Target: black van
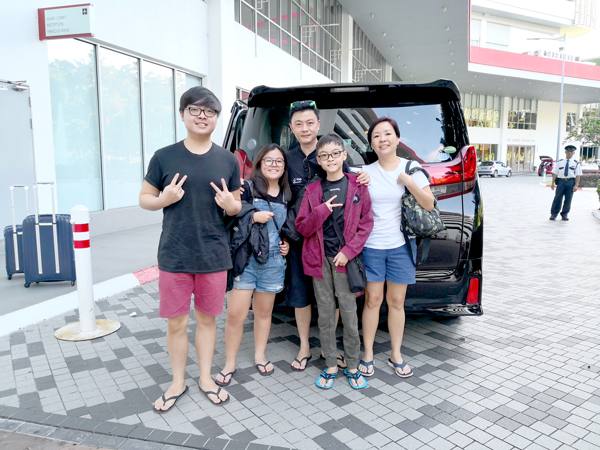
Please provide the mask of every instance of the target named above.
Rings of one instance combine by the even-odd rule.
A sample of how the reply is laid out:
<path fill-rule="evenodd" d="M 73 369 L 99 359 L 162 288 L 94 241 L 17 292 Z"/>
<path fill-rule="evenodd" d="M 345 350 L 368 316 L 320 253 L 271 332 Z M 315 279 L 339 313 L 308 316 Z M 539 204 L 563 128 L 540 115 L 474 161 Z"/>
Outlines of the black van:
<path fill-rule="evenodd" d="M 387 116 L 394 118 L 400 126 L 401 140 L 397 155 L 420 162 L 431 176 L 431 186 L 447 228 L 431 240 L 429 252 L 424 256 L 419 249 L 416 285 L 409 286 L 405 305 L 407 312 L 426 312 L 444 315 L 481 315 L 483 220 L 483 208 L 477 173 L 477 160 L 475 148 L 469 145 L 467 128 L 461 108 L 459 90 L 452 81 L 440 80 L 431 83 L 421 84 L 392 83 L 376 84 L 333 84 L 284 88 L 256 87 L 250 93 L 247 105 L 239 101 L 234 104 L 231 118 L 224 141 L 224 147 L 233 152 L 241 148 L 251 159 L 257 150 L 265 144 L 275 142 L 288 149 L 295 139 L 288 126 L 290 103 L 300 100 L 315 100 L 320 113 L 320 135 L 335 132 L 345 140 L 351 165 L 358 167 L 376 161 L 376 156 L 368 143 L 366 133 L 371 123 L 378 117 Z"/>

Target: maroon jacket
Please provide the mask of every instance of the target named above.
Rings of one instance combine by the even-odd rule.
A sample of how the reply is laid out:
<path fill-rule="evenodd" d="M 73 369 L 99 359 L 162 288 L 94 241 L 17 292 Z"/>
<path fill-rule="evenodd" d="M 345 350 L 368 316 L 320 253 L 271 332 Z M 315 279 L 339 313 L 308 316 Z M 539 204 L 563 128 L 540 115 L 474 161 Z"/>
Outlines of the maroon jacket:
<path fill-rule="evenodd" d="M 303 266 L 305 274 L 319 279 L 323 278 L 322 270 L 325 258 L 323 226 L 327 218 L 332 214 L 327 206 L 323 203 L 321 181 L 319 180 L 309 184 L 306 189 L 296 220 L 297 231 L 304 236 L 302 255 Z M 371 208 L 371 201 L 367 186 L 358 184 L 354 174 L 349 173 L 344 175 L 348 178 L 348 185 L 344 211 L 344 225 L 343 236 L 346 243 L 341 250 L 350 260 L 360 254 L 373 227 L 373 214 Z M 346 267 L 337 267 L 336 272 L 346 272 Z"/>

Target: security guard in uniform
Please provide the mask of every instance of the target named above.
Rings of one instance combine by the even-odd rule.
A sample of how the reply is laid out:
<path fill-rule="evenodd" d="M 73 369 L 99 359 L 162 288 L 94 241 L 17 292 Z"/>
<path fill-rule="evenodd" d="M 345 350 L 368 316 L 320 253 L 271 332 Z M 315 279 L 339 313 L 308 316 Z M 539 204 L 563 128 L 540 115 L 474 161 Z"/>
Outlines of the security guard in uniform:
<path fill-rule="evenodd" d="M 577 148 L 573 145 L 567 145 L 564 149 L 567 158 L 559 160 L 554 166 L 551 186 L 551 190 L 555 190 L 555 194 L 551 209 L 550 220 L 554 221 L 560 211 L 563 221 L 569 221 L 568 214 L 570 210 L 573 193 L 579 188 L 580 178 L 582 172 L 580 163 L 576 160 L 572 158 Z"/>

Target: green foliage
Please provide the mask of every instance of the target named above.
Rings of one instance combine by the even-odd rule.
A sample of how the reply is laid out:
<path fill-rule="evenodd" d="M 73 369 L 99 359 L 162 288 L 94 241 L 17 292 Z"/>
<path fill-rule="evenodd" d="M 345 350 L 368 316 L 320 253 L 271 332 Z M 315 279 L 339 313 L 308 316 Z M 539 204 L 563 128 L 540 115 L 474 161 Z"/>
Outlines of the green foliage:
<path fill-rule="evenodd" d="M 583 117 L 579 120 L 576 128 L 568 134 L 567 140 L 574 140 L 581 141 L 585 145 L 591 145 L 600 146 L 600 117 L 589 116 L 587 117 Z"/>

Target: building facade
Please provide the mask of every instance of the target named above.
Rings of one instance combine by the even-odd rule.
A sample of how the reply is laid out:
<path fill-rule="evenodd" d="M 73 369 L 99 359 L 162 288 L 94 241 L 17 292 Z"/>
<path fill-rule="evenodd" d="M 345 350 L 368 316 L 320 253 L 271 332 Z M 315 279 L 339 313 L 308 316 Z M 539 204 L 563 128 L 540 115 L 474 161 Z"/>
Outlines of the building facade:
<path fill-rule="evenodd" d="M 104 0 L 90 5 L 92 36 L 62 39 L 39 40 L 37 9 L 68 5 L 66 1 L 26 0 L 4 4 L 0 24 L 1 80 L 8 80 L 13 89 L 26 90 L 31 104 L 31 145 L 15 148 L 2 144 L 2 158 L 17 168 L 29 164 L 36 180 L 56 182 L 58 211 L 67 213 L 74 204 L 84 204 L 95 212 L 96 231 L 106 231 L 158 221 L 161 215 L 142 211 L 136 206 L 139 187 L 153 152 L 185 136 L 178 112 L 179 95 L 191 86 L 203 85 L 213 90 L 224 104 L 215 138 L 220 143 L 228 122 L 230 105 L 237 99 L 245 99 L 252 88 L 259 85 L 279 86 L 339 82 L 429 81 L 439 78 L 455 79 L 461 90 L 472 143 L 476 144 L 481 159 L 506 160 L 515 171 L 532 172 L 540 155 L 554 155 L 556 150 L 560 77 L 555 64 L 566 63 L 565 90 L 561 119 L 561 143 L 579 116 L 598 113 L 597 107 L 587 105 L 600 97 L 600 72 L 565 42 L 561 51 L 554 39 L 567 26 L 580 25 L 595 28 L 598 21 L 597 0 L 534 0 L 525 10 L 512 1 L 472 0 L 416 2 L 401 7 L 396 0 L 381 0 L 373 3 L 351 0 L 180 0 L 175 4 L 158 0 Z M 509 54 L 542 62 L 547 72 L 502 64 Z M 582 146 L 581 159 L 598 160 L 598 148 Z M 18 183 L 19 170 L 14 170 L 4 179 L 5 185 Z M 7 202 L 5 186 L 0 186 L 0 201 Z M 47 195 L 40 200 L 44 208 L 51 203 Z"/>

